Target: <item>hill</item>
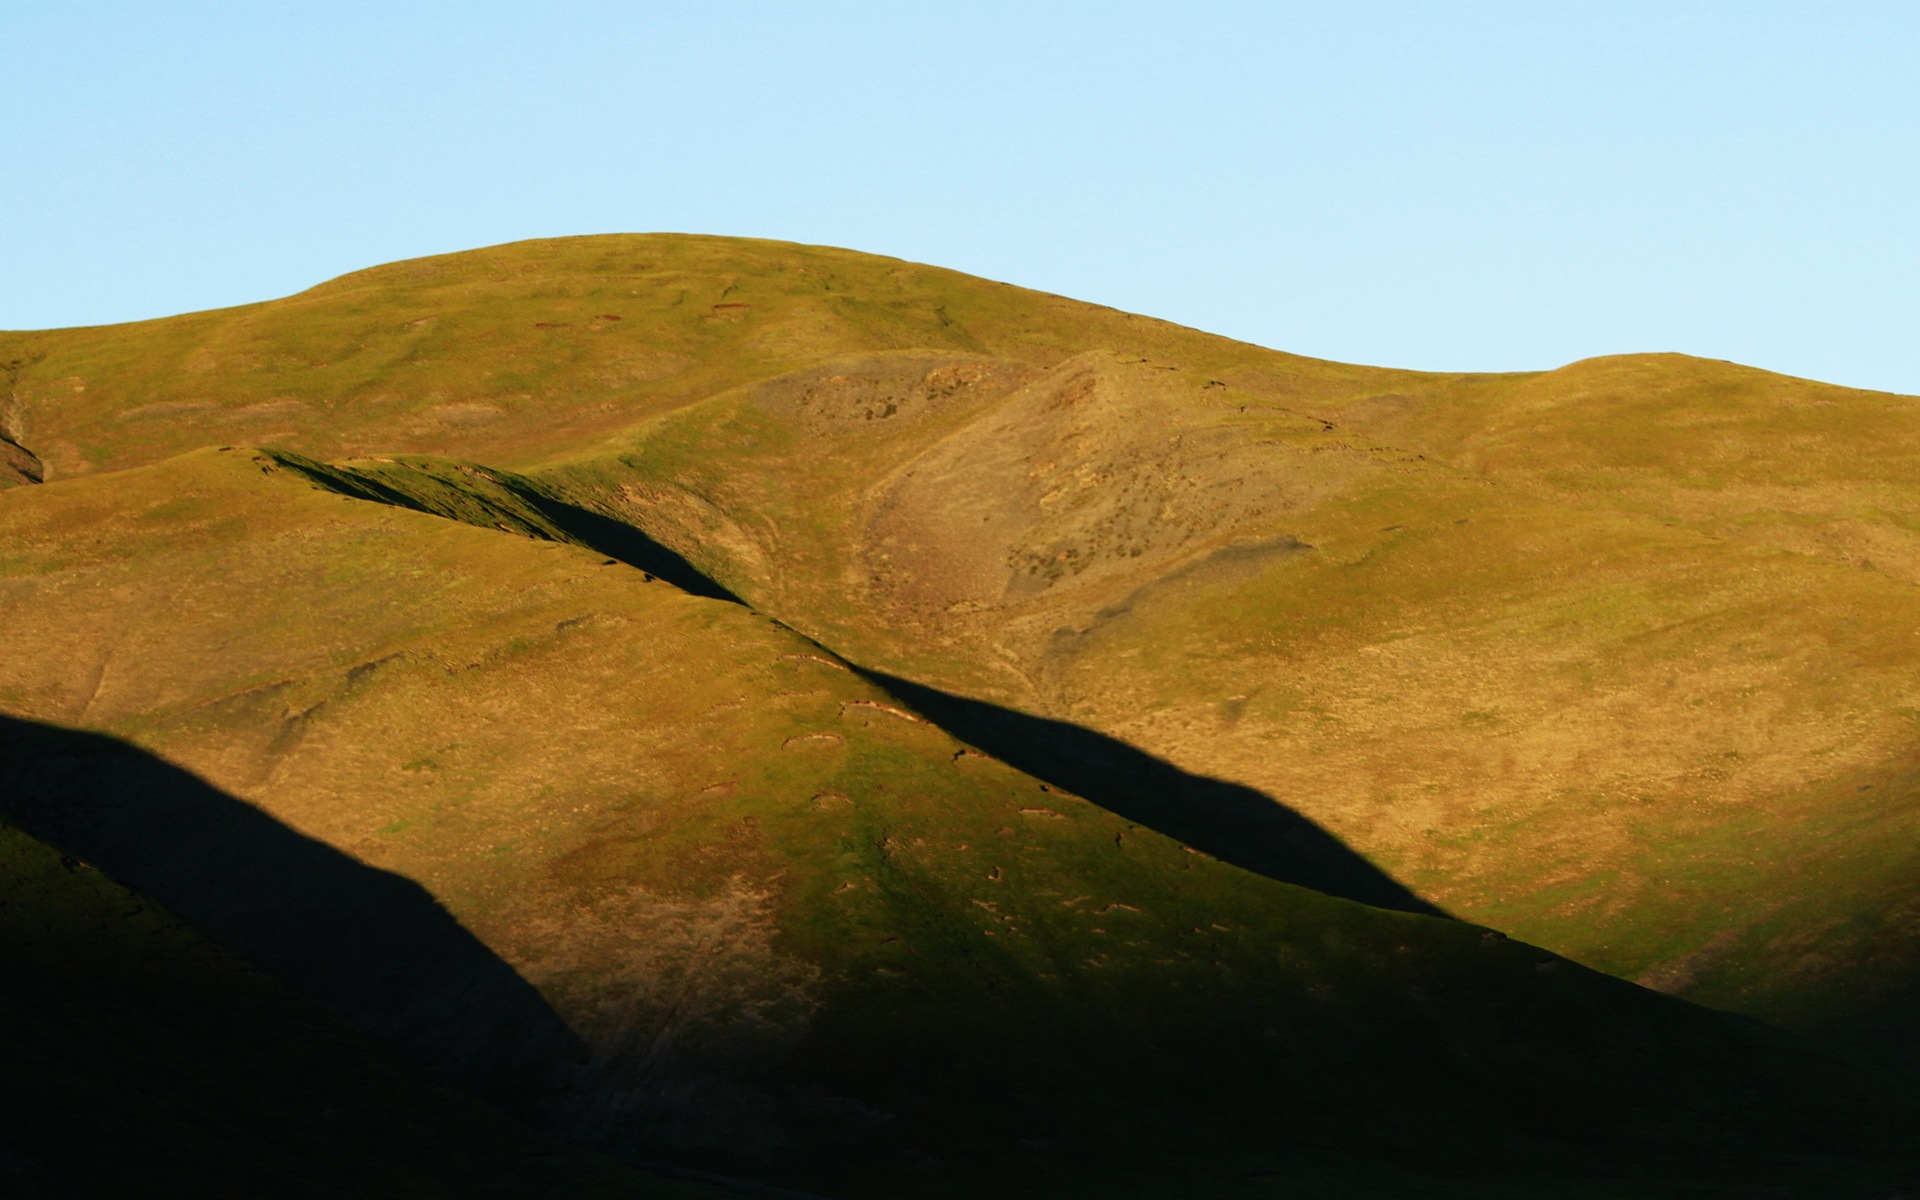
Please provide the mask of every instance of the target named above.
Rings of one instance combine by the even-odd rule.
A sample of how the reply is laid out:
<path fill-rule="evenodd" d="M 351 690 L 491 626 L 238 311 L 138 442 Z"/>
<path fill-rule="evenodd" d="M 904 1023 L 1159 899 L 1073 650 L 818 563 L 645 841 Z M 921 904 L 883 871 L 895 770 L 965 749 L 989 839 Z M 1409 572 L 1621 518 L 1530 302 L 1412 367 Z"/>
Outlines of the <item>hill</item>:
<path fill-rule="evenodd" d="M 4 817 L 144 891 L 445 1078 L 577 1142 L 852 1194 L 1233 1192 L 1260 1178 L 1325 1192 L 1676 1194 L 1711 1185 L 1873 1189 L 1890 1180 L 1899 1121 L 1871 1085 L 1764 1029 L 1647 993 L 1566 960 L 1811 1029 L 1912 1037 L 1914 683 L 1904 451 L 1915 403 L 1658 355 L 1523 376 L 1426 375 L 1321 363 L 963 276 L 842 251 L 703 238 L 626 237 L 525 244 L 362 272 L 283 301 L 126 327 L 0 335 L 14 488 L 0 497 L 0 602 L 11 637 L 0 708 L 38 723 L 103 731 L 191 772 L 198 785 L 128 787 L 116 757 L 22 750 Z M 343 862 L 414 882 L 418 895 L 342 874 Z"/>
<path fill-rule="evenodd" d="M 1006 386 L 929 403 L 927 381 L 956 368 L 920 358 L 843 362 L 721 395 L 542 472 L 569 493 L 682 549 L 736 592 L 846 654 L 890 673 L 1092 727 L 1197 773 L 1233 780 L 1301 811 L 1433 902 L 1610 972 L 1743 1012 L 1834 1030 L 1870 1028 L 1911 1045 L 1920 925 L 1916 758 L 1920 632 L 1913 627 L 1916 404 L 1684 360 L 1584 365 L 1501 392 L 1507 464 L 1489 434 L 1460 446 L 1383 421 L 1378 441 L 1334 403 L 1283 409 L 1187 367 L 1096 350 Z M 877 394 L 914 420 L 858 418 Z M 1596 388 L 1529 416 L 1560 388 Z M 836 405 L 857 415 L 836 425 L 819 418 Z"/>
<path fill-rule="evenodd" d="M 13 1197 L 163 1195 L 328 1197 L 462 1195 L 493 1197 L 709 1197 L 725 1193 L 641 1176 L 530 1134 L 468 1096 L 399 1071 L 364 1036 L 182 924 L 162 907 L 10 827 L 0 826 L 0 941 L 9 968 L 0 980 L 0 1074 L 9 1084 L 1 1093 L 0 1185 Z M 21 750 L 20 725 L 8 720 L 0 734 L 10 755 Z"/>

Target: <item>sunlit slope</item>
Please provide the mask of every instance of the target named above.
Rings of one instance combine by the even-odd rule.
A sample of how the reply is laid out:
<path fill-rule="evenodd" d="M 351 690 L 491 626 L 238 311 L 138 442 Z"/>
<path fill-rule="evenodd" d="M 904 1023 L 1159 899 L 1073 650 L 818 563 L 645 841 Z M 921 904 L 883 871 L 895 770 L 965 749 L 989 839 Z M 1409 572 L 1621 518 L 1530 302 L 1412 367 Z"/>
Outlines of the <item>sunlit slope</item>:
<path fill-rule="evenodd" d="M 1674 356 L 1585 364 L 1427 411 L 1402 398 L 1286 410 L 1201 373 L 1096 350 L 1008 388 L 942 389 L 937 380 L 987 365 L 898 355 L 837 364 L 733 391 L 643 427 L 628 443 L 548 469 L 547 477 L 683 546 L 738 592 L 852 656 L 906 676 L 1072 718 L 1205 773 L 1246 782 L 1321 822 L 1437 903 L 1623 975 L 1772 1016 L 1840 1025 L 1902 1020 L 1920 946 L 1920 867 L 1913 751 L 1920 740 L 1920 637 L 1912 572 L 1920 412 L 1909 399 L 1837 389 Z"/>
<path fill-rule="evenodd" d="M 1630 978 L 1769 1016 L 1855 1027 L 1910 1014 L 1919 930 L 1912 753 L 1920 727 L 1914 621 L 1917 402 L 1674 355 L 1622 356 L 1521 376 L 1432 375 L 1321 363 L 944 271 L 837 250 L 728 239 L 640 236 L 534 242 L 381 267 L 269 304 L 112 328 L 0 335 L 14 478 L 61 477 L 252 438 L 331 458 L 431 452 L 526 470 L 572 499 L 669 542 L 757 607 L 870 667 L 1095 727 L 1199 772 L 1245 783 L 1314 818 L 1435 902 Z"/>
<path fill-rule="evenodd" d="M 634 1174 L 604 1160 L 562 1150 L 467 1096 L 401 1071 L 362 1037 L 186 927 L 156 904 L 6 825 L 0 827 L 0 1115 L 0 1192 L 12 1197 L 169 1195 L 219 1197 L 483 1196 L 686 1197 L 723 1194 Z"/>
<path fill-rule="evenodd" d="M 630 235 L 536 241 L 401 263 L 352 274 L 286 299 L 129 325 L 0 335 L 0 432 L 40 464 L 27 469 L 55 478 L 147 462 L 211 443 L 273 443 L 324 457 L 413 451 L 450 454 L 504 466 L 526 465 L 727 388 L 843 356 L 902 349 L 931 349 L 1046 366 L 1092 346 L 1110 345 L 1156 356 L 1176 351 L 1198 367 L 1232 372 L 1263 393 L 1336 398 L 1398 388 L 1419 391 L 1455 377 L 1346 366 L 1279 353 L 1104 308 L 889 258 L 790 243 L 675 235 Z M 9 449 L 0 441 L 0 485 L 22 478 Z"/>
<path fill-rule="evenodd" d="M 1361 1153 L 1387 1181 L 1481 1179 L 1472 1194 L 1551 1178 L 1606 1194 L 1655 1194 L 1698 1179 L 1876 1180 L 1874 1108 L 1855 1106 L 1843 1080 L 1738 1022 L 1651 995 L 1470 926 L 1338 901 L 1224 866 L 975 753 L 900 708 L 809 642 L 734 604 L 690 595 L 597 553 L 326 491 L 292 461 L 239 448 L 9 493 L 0 509 L 0 616 L 12 637 L 0 705 L 13 716 L 113 733 L 194 774 L 142 775 L 91 746 L 12 747 L 4 790 L 13 820 L 111 870 L 430 1066 L 489 1091 L 527 1118 L 588 1143 L 770 1176 L 843 1194 L 1005 1194 L 1195 1194 L 1243 1189 L 1248 1175 L 1311 1181 L 1330 1164 Z M 465 931 L 538 992 L 544 1010 L 454 953 Z M 436 1036 L 446 1019 L 496 1023 L 492 1037 L 449 1042 Z M 422 928 L 418 963 L 383 920 L 352 921 L 389 915 Z M 408 986 L 329 991 L 343 964 L 363 978 Z M 419 882 L 425 895 L 370 886 L 369 870 Z M 545 1010 L 577 1041 L 551 1040 Z M 443 974 L 478 981 L 450 994 Z"/>

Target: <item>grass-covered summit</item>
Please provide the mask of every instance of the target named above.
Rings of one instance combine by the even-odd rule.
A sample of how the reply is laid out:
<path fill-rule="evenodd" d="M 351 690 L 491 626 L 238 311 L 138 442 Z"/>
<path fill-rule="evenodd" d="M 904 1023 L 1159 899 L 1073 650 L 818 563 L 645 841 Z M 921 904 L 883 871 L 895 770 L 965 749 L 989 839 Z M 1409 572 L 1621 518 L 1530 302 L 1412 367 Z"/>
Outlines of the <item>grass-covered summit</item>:
<path fill-rule="evenodd" d="M 1914 981 L 1913 745 L 1919 708 L 1911 456 L 1920 404 L 1669 355 L 1603 360 L 1533 375 L 1434 375 L 1321 363 L 959 274 L 836 250 L 713 238 L 630 236 L 528 243 L 363 271 L 285 300 L 128 326 L 1 335 L 0 608 L 10 633 L 0 704 L 11 715 L 5 820 L 115 875 L 434 1071 L 575 1142 L 845 1193 L 1232 1194 L 1259 1180 L 1391 1196 L 1419 1187 L 1635 1195 L 1760 1180 L 1886 1182 L 1884 1109 L 1805 1047 L 1576 965 L 1756 1014 L 1898 1046 Z M 191 775 L 161 776 L 65 728 L 105 732 Z M 424 890 L 347 883 L 321 849 Z"/>

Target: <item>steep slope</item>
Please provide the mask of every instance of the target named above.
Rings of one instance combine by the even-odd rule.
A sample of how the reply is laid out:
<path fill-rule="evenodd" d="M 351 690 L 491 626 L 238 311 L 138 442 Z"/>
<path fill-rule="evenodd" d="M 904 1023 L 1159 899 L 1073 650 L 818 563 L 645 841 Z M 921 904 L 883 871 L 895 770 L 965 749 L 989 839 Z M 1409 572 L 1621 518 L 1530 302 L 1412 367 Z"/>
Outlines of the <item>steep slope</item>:
<path fill-rule="evenodd" d="M 1219 863 L 959 743 L 804 639 L 731 602 L 692 595 L 582 546 L 546 540 L 503 474 L 486 481 L 444 464 L 377 463 L 367 475 L 238 447 L 9 493 L 0 509 L 0 613 L 15 642 L 0 681 L 0 706 L 19 717 L 111 733 L 143 749 L 15 719 L 1 760 L 5 818 L 136 885 L 415 1059 L 578 1141 L 846 1194 L 1236 1194 L 1255 1176 L 1318 1195 L 1384 1192 L 1654 1195 L 1761 1180 L 1826 1196 L 1890 1186 L 1893 1112 L 1842 1074 L 1752 1026 L 1638 990 L 1475 927 L 1333 899 Z M 344 493 L 378 476 L 399 497 L 476 481 L 456 506 L 473 524 Z M 488 973 L 467 938 L 511 972 Z"/>
<path fill-rule="evenodd" d="M 182 925 L 160 906 L 9 827 L 0 824 L 0 1015 L 0 1191 L 11 1197 L 158 1195 L 328 1197 L 465 1195 L 487 1197 L 693 1197 L 725 1194 L 694 1186 L 653 1180 L 541 1139 L 470 1098 L 400 1071 L 361 1036 Z"/>

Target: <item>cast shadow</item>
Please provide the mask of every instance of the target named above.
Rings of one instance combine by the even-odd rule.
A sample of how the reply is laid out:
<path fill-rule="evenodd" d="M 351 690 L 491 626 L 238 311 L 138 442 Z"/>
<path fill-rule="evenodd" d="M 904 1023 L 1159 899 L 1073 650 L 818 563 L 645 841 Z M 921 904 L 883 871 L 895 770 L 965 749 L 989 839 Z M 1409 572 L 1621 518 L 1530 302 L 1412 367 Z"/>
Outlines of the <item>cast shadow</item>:
<path fill-rule="evenodd" d="M 955 695 L 899 677 L 849 664 L 858 674 L 956 737 L 1035 777 L 1222 860 L 1277 880 L 1382 908 L 1439 917 L 1450 915 L 1410 890 L 1309 819 L 1253 788 L 1189 773 L 1124 742 L 1086 728 Z M 745 602 L 637 528 L 531 488 L 515 487 L 516 494 L 558 528 L 590 548 L 647 571 L 691 593 L 741 604 Z"/>
<path fill-rule="evenodd" d="M 1449 917 L 1307 818 L 1253 788 L 1190 773 L 1117 739 L 1067 722 L 1029 715 L 993 704 L 961 697 L 878 671 L 855 667 L 857 672 L 957 738 L 1045 782 L 1210 855 L 1278 881 L 1378 907 L 1437 917 Z"/>
<path fill-rule="evenodd" d="M 745 605 L 741 598 L 702 572 L 677 553 L 633 526 L 540 491 L 508 484 L 518 497 L 552 524 L 588 548 L 657 577 L 690 594 Z"/>
<path fill-rule="evenodd" d="M 522 477 L 489 468 L 482 477 L 534 512 L 556 530 L 581 545 L 665 581 L 690 594 L 740 604 L 742 599 L 694 567 L 681 555 L 634 526 L 579 505 Z M 271 450 L 274 463 L 297 472 L 319 488 L 352 497 L 487 528 L 502 516 L 519 516 L 499 510 L 487 496 L 437 473 L 435 469 L 475 470 L 463 464 L 442 462 L 410 467 L 417 485 L 412 491 L 398 486 L 377 472 L 346 465 L 320 462 L 282 450 Z M 542 540 L 551 536 L 545 531 L 524 527 L 516 532 Z M 461 507 L 462 500 L 479 503 L 479 511 Z M 515 532 L 504 524 L 496 527 Z"/>
<path fill-rule="evenodd" d="M 118 739 L 0 714 L 0 819 L 158 901 L 186 921 L 307 994 L 446 1081 L 523 1113 L 552 1082 L 560 1065 L 585 1060 L 585 1046 L 535 990 L 414 881 L 367 865 L 298 832 L 188 772 Z"/>
<path fill-rule="evenodd" d="M 955 736 L 1044 781 L 1220 859 L 1278 880 L 1378 907 L 1434 916 L 1447 916 L 1307 818 L 1252 788 L 1189 773 L 1116 739 L 1079 726 L 957 696 L 895 676 L 856 667 L 859 674 Z M 573 503 L 527 481 L 499 473 L 487 476 L 553 527 L 584 546 L 646 572 L 692 594 L 744 605 L 743 601 L 678 554 L 630 524 Z M 292 464 L 324 486 L 457 520 L 471 518 L 394 488 L 374 476 L 302 461 Z"/>

